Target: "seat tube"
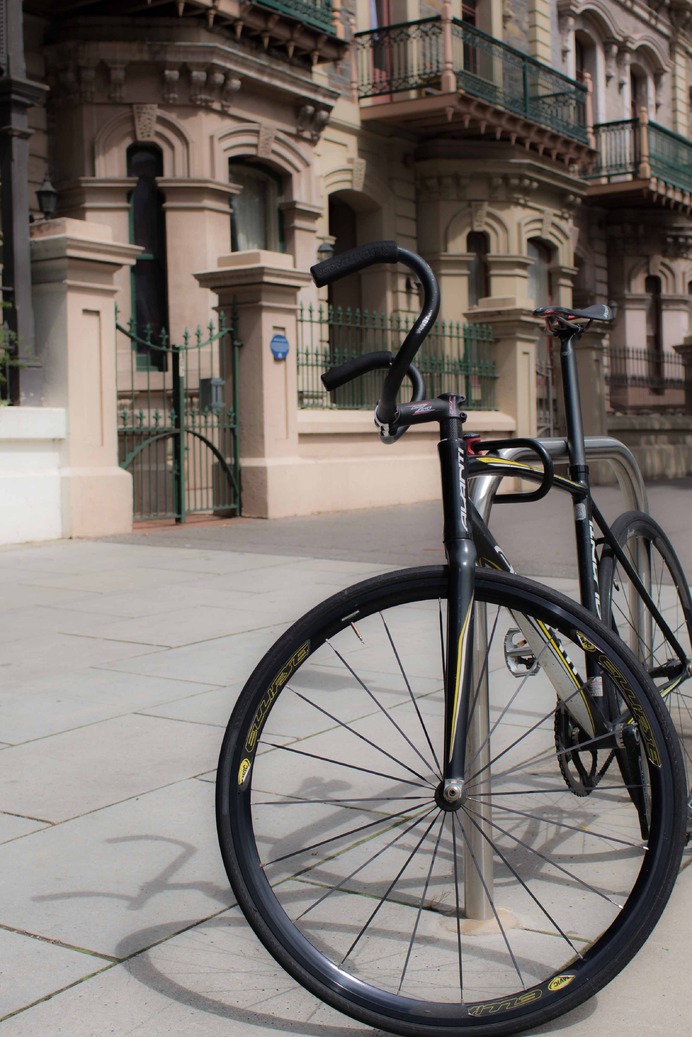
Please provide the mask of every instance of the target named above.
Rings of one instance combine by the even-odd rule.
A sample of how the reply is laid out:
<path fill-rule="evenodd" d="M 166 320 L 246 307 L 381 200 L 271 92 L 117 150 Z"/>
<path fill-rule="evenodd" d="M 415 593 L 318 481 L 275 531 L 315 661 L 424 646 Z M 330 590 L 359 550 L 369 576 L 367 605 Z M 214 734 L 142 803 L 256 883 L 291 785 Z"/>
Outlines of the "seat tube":
<path fill-rule="evenodd" d="M 567 441 L 570 477 L 584 487 L 584 496 L 573 497 L 577 559 L 581 603 L 599 618 L 601 613 L 590 492 L 590 476 L 586 456 L 577 367 L 573 344 L 578 335 L 571 331 L 560 335 L 560 356 L 567 430 Z"/>

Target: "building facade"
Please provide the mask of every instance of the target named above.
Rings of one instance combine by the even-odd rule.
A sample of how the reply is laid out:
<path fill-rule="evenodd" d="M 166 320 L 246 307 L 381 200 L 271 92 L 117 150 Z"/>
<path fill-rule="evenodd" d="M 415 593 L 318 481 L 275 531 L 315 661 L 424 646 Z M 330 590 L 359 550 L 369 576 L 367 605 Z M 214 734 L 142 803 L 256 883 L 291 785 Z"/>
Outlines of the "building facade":
<path fill-rule="evenodd" d="M 531 314 L 537 305 L 610 302 L 618 314 L 612 332 L 587 337 L 581 361 L 588 431 L 620 434 L 636 448 L 647 436 L 671 448 L 640 453 L 650 474 L 680 474 L 692 468 L 688 453 L 682 351 L 690 335 L 692 3 L 598 0 L 188 0 L 156 3 L 24 0 L 22 27 L 24 66 L 5 58 L 0 83 L 9 98 L 21 95 L 25 157 L 24 211 L 3 207 L 3 236 L 20 256 L 23 218 L 36 326 L 18 323 L 21 259 L 5 264 L 5 285 L 22 355 L 37 358 L 10 371 L 5 392 L 17 405 L 0 410 L 0 458 L 18 505 L 38 491 L 20 483 L 19 467 L 33 466 L 62 516 L 38 535 L 77 535 L 120 527 L 135 514 L 181 516 L 193 510 L 275 516 L 425 499 L 438 492 L 433 433 L 413 430 L 391 451 L 381 447 L 371 430 L 376 386 L 330 400 L 318 381 L 319 370 L 353 351 L 395 347 L 416 312 L 417 286 L 405 271 L 378 267 L 318 292 L 306 271 L 320 258 L 375 239 L 391 239 L 424 255 L 441 282 L 442 310 L 426 370 L 434 392 L 459 388 L 469 399 L 470 429 L 494 437 L 559 433 L 561 417 L 551 348 Z M 47 179 L 56 192 L 56 210 L 45 220 L 36 193 Z M 5 37 L 17 30 L 11 4 L 4 3 Z M 18 537 L 9 520 L 5 540 Z M 22 441 L 22 463 L 11 458 Z"/>

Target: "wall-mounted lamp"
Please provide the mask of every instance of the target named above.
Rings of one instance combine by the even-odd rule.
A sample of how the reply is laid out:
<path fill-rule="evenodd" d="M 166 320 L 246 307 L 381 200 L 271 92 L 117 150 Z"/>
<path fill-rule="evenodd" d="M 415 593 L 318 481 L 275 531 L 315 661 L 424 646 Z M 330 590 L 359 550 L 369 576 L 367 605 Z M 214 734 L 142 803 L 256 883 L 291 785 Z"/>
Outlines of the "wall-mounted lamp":
<path fill-rule="evenodd" d="M 56 209 L 58 195 L 48 176 L 46 176 L 41 187 L 36 192 L 39 208 L 45 220 L 51 219 Z"/>
<path fill-rule="evenodd" d="M 319 263 L 333 258 L 335 251 L 334 244 L 325 239 L 319 246 L 317 250 L 317 257 Z"/>

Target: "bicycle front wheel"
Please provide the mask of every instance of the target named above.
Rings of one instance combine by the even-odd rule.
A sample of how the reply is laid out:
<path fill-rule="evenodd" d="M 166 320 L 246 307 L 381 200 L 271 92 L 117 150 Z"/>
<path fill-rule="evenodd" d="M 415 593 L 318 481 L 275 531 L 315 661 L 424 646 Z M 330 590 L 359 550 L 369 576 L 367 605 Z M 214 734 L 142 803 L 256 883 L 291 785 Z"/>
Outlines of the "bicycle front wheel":
<path fill-rule="evenodd" d="M 613 524 L 611 532 L 638 574 L 652 601 L 653 608 L 648 607 L 609 546 L 604 547 L 599 570 L 599 580 L 603 615 L 644 665 L 668 708 L 681 744 L 688 791 L 688 826 L 692 818 L 692 687 L 692 596 L 681 565 L 670 541 L 657 522 L 646 513 L 633 511 L 622 514 Z M 663 622 L 676 640 L 679 651 L 672 644 Z"/>
<path fill-rule="evenodd" d="M 610 980 L 635 954 L 659 918 L 676 876 L 682 849 L 684 814 L 680 753 L 667 714 L 641 667 L 618 638 L 567 598 L 518 577 L 478 570 L 474 623 L 474 674 L 464 790 L 459 809 L 446 809 L 439 795 L 444 712 L 443 669 L 447 588 L 444 568 L 399 571 L 361 584 L 326 601 L 293 626 L 258 665 L 238 700 L 222 746 L 217 782 L 217 823 L 224 862 L 239 904 L 262 942 L 286 970 L 321 1000 L 369 1025 L 412 1037 L 463 1034 L 500 1035 L 538 1025 L 578 1005 Z M 599 681 L 581 682 L 591 655 L 620 700 L 622 723 L 618 738 L 573 733 L 567 749 L 556 738 L 555 710 L 571 710 L 568 696 L 557 705 L 553 666 L 544 665 L 557 646 L 574 696 L 597 714 Z M 578 796 L 565 780 L 560 755 L 592 757 L 598 751 L 600 780 Z M 633 795 L 617 765 L 617 744 L 633 743 L 640 795 Z M 530 647 L 522 633 L 528 626 L 543 631 L 545 650 Z"/>

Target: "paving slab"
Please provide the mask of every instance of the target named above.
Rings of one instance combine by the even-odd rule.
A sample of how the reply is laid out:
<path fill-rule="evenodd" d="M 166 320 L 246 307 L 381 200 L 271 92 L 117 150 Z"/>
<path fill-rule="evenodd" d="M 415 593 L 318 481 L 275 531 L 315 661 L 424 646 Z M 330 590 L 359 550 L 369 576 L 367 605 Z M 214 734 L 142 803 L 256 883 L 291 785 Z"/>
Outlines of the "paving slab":
<path fill-rule="evenodd" d="M 394 565 L 440 563 L 440 515 L 435 505 L 346 516 L 320 516 L 277 523 L 245 521 L 149 532 L 103 541 L 78 541 L 0 549 L 0 575 L 4 585 L 0 629 L 0 919 L 0 1037 L 122 1037 L 265 1037 L 282 1032 L 302 1037 L 373 1037 L 375 1032 L 320 1005 L 283 973 L 264 952 L 234 906 L 217 847 L 213 809 L 215 768 L 223 728 L 237 693 L 259 658 L 291 619 L 334 591 Z M 688 935 L 692 922 L 691 871 L 684 871 L 660 926 L 628 969 L 588 1004 L 540 1031 L 587 1037 L 596 1025 L 615 1037 L 646 1037 L 686 1031 L 689 999 L 685 979 L 691 963 Z M 546 535 L 535 561 L 520 566 L 524 571 L 547 572 L 552 583 L 574 594 L 573 570 L 552 553 L 555 541 Z M 692 544 L 690 511 L 680 490 L 669 490 L 678 539 Z M 506 539 L 521 549 L 540 514 L 518 523 L 509 506 L 502 513 Z"/>
<path fill-rule="evenodd" d="M 218 746 L 219 734 L 217 727 L 195 723 L 188 724 L 167 718 L 130 714 L 7 748 L 0 753 L 0 810 L 56 823 L 164 786 L 206 770 Z"/>

